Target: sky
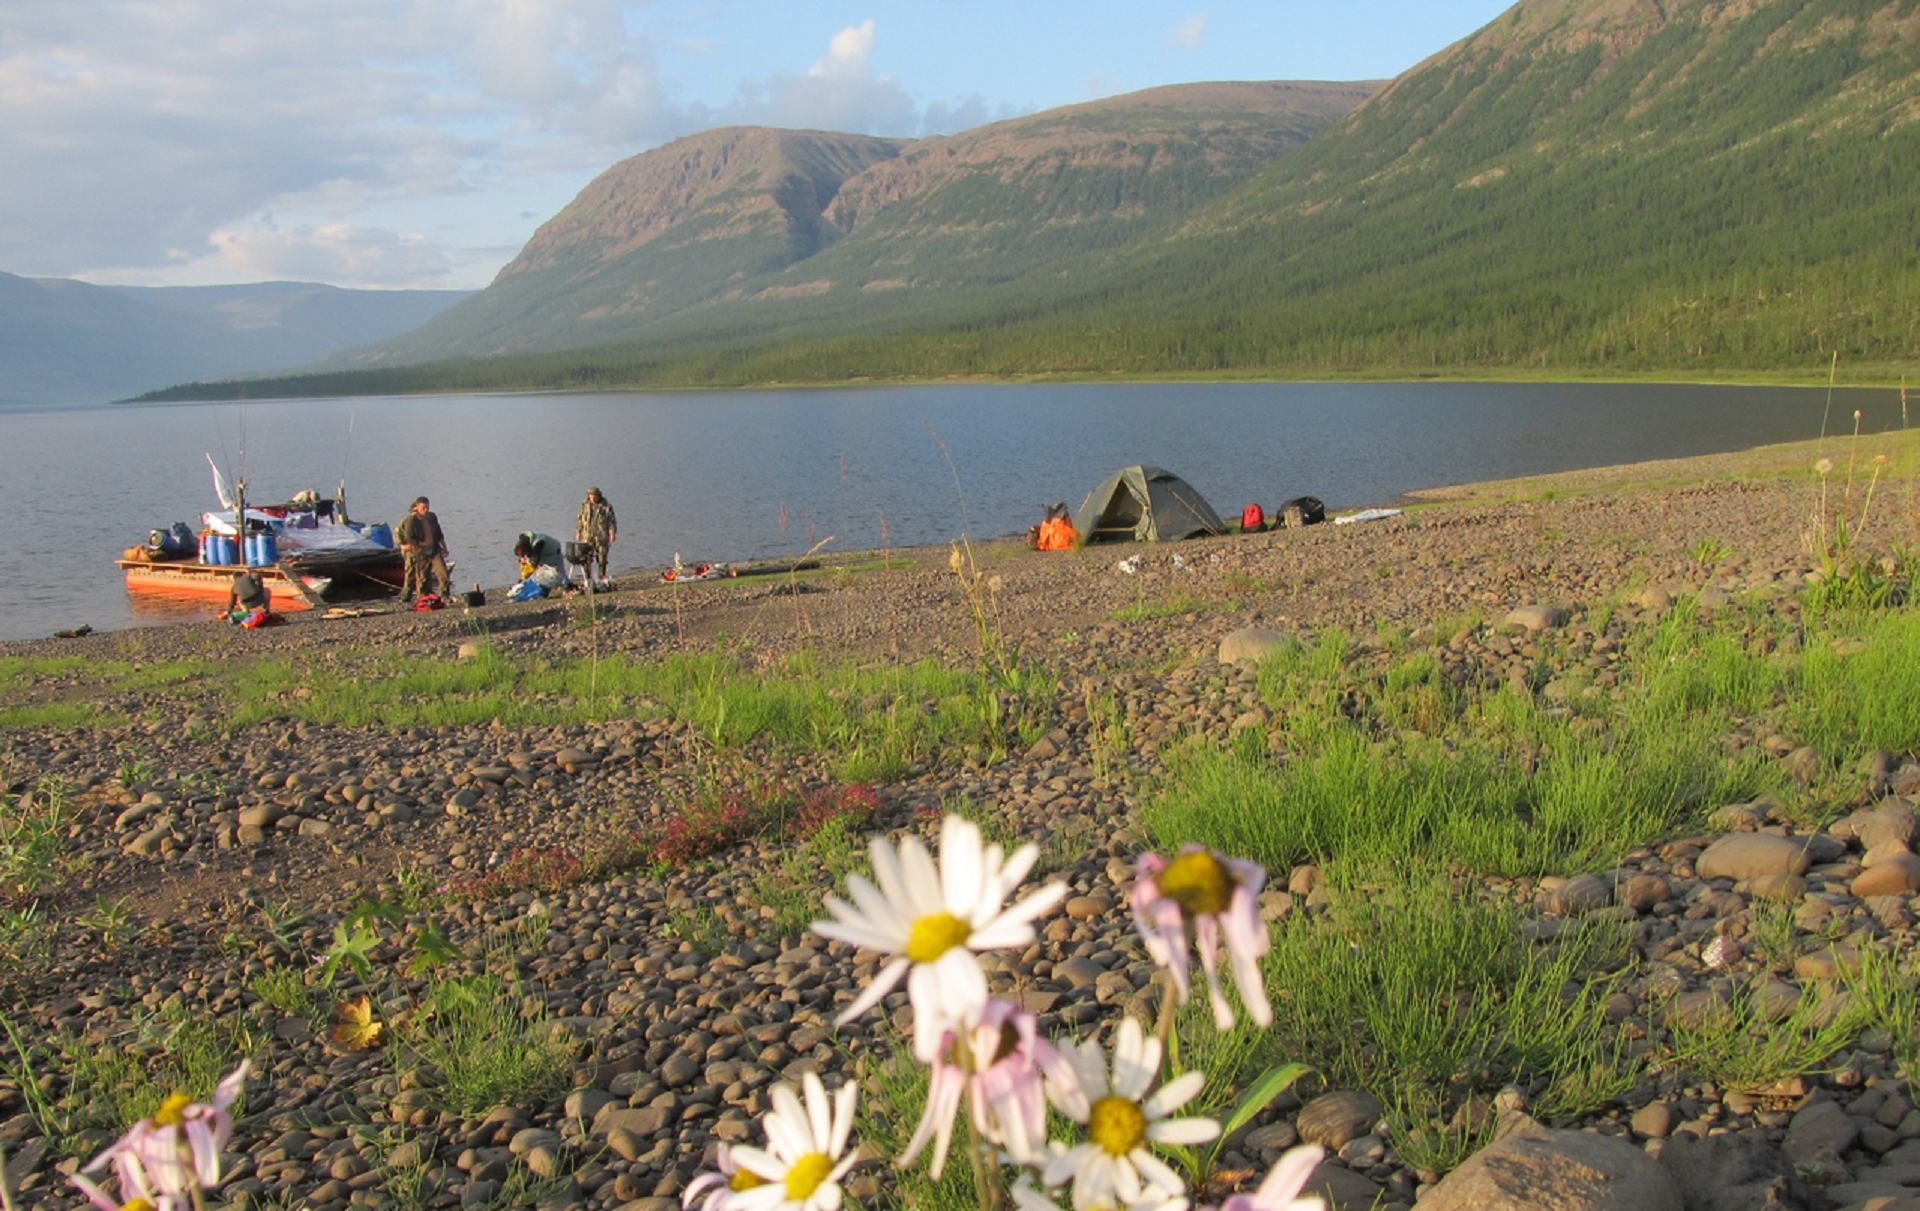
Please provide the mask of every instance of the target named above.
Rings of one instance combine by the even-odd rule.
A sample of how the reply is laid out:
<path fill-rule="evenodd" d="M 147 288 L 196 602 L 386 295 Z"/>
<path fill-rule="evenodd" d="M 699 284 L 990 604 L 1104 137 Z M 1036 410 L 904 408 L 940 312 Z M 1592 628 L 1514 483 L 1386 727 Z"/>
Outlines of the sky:
<path fill-rule="evenodd" d="M 1388 79 L 1494 20 L 1512 0 L 912 0 L 0 0 L 0 272 L 122 285 L 203 285 L 290 279 L 361 288 L 479 289 L 597 174 L 628 157 L 709 127 L 750 124 L 911 137 L 947 134 L 1012 116 L 1165 84 L 1220 80 Z"/>

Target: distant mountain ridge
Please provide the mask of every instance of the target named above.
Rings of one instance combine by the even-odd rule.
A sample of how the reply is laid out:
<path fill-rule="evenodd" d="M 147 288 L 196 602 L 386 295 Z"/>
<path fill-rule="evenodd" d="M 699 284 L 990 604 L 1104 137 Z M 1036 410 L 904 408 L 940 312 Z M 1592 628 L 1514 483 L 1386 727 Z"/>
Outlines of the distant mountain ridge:
<path fill-rule="evenodd" d="M 0 273 L 0 406 L 105 402 L 181 381 L 257 373 L 308 364 L 339 350 L 372 342 L 411 329 L 472 293 L 465 291 L 369 291 L 293 282 L 201 287 L 104 287 L 67 279 L 35 279 Z"/>
<path fill-rule="evenodd" d="M 738 304 L 803 299 L 817 316 L 877 309 L 894 315 L 919 292 L 967 291 L 1030 275 L 1089 252 L 1119 247 L 1250 177 L 1364 100 L 1379 84 L 1230 83 L 1171 86 L 1001 122 L 953 136 L 912 140 L 759 128 L 729 128 L 702 132 L 632 157 L 604 173 L 539 231 L 487 289 L 414 333 L 333 363 L 475 357 L 593 345 L 643 336 L 658 324 L 686 326 Z"/>

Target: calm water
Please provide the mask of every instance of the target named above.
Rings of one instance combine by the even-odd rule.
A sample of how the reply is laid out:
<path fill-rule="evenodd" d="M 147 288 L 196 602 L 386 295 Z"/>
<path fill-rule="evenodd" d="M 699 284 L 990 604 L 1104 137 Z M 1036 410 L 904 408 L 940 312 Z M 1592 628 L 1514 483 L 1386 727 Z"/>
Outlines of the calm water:
<path fill-rule="evenodd" d="M 85 622 L 104 631 L 179 616 L 129 599 L 112 557 L 177 519 L 193 524 L 215 501 L 205 454 L 246 477 L 251 500 L 281 500 L 306 487 L 329 493 L 343 477 L 356 519 L 396 521 L 414 495 L 428 494 L 450 537 L 457 583 L 502 587 L 513 580 L 512 536 L 529 527 L 566 539 L 586 487 L 597 484 L 619 512 L 614 568 L 656 571 L 679 553 L 689 563 L 795 556 L 830 535 L 832 551 L 1020 534 L 1054 501 L 1076 505 L 1111 469 L 1137 461 L 1166 467 L 1185 477 L 1224 515 L 1310 493 L 1335 510 L 1385 504 L 1416 488 L 1735 449 L 1818 436 L 1828 401 L 1825 389 L 1574 385 L 1170 384 L 1113 386 L 967 386 L 685 394 L 481 395 L 0 411 L 0 640 L 36 637 Z M 1857 407 L 1869 432 L 1901 424 L 1897 391 L 1838 392 L 1827 430 L 1845 432 Z"/>

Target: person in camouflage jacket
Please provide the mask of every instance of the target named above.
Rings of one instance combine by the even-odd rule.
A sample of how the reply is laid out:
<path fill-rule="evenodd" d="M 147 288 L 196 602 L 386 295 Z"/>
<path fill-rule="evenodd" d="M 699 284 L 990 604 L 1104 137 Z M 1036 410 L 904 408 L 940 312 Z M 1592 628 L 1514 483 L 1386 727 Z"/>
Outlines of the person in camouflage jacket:
<path fill-rule="evenodd" d="M 611 546 L 617 537 L 617 524 L 614 510 L 597 487 L 589 487 L 576 523 L 576 541 L 589 546 L 589 558 L 585 565 L 589 583 L 609 575 L 608 560 Z"/>

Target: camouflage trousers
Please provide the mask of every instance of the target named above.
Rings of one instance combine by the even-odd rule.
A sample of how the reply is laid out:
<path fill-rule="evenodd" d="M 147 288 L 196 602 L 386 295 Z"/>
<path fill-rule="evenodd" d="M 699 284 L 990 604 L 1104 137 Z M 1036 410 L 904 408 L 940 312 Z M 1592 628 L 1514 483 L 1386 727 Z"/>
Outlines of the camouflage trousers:
<path fill-rule="evenodd" d="M 449 593 L 449 571 L 441 553 L 422 550 L 403 551 L 404 575 L 403 599 L 409 602 L 428 592 L 444 597 Z"/>

